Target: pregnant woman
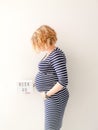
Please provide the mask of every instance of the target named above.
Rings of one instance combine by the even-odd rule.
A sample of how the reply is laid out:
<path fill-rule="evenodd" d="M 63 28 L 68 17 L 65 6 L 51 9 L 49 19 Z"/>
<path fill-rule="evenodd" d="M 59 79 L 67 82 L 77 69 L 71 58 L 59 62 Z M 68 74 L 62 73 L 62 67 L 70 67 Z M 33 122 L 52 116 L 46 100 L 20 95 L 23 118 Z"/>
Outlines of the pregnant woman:
<path fill-rule="evenodd" d="M 62 124 L 64 112 L 66 106 L 69 98 L 69 93 L 67 87 L 68 83 L 68 79 L 66 63 L 66 57 L 63 51 L 58 47 L 56 45 L 57 38 L 55 30 L 50 27 L 46 25 L 44 25 L 40 27 L 33 33 L 32 40 L 32 44 L 35 51 L 40 51 L 38 52 L 45 51 L 46 53 L 46 54 L 43 59 L 39 62 L 38 67 L 39 71 L 36 76 L 35 79 L 35 84 L 36 88 L 40 93 L 44 99 L 45 109 L 45 130 L 60 130 Z"/>

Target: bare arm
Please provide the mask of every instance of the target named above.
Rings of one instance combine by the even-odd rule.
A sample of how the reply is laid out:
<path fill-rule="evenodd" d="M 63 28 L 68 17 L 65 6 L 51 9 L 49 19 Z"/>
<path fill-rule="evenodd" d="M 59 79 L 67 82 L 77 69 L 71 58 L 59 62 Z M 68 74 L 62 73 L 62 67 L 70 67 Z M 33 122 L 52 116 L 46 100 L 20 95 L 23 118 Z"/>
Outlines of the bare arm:
<path fill-rule="evenodd" d="M 63 87 L 60 83 L 59 85 L 59 82 L 57 82 L 54 87 L 47 92 L 47 94 L 49 97 L 53 95 L 63 89 Z"/>

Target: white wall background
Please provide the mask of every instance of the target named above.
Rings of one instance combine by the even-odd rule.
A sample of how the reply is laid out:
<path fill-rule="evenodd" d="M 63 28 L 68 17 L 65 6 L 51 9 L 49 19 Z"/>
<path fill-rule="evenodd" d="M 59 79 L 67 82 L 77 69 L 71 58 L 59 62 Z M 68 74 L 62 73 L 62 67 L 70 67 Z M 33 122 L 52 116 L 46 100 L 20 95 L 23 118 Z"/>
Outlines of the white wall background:
<path fill-rule="evenodd" d="M 32 52 L 32 48 L 30 39 L 32 35 L 36 28 L 43 24 L 47 24 L 54 28 L 58 35 L 58 40 L 57 45 L 63 49 L 67 57 L 67 63 L 69 79 L 69 83 L 68 88 L 70 92 L 70 98 L 65 112 L 63 125 L 62 130 L 98 130 L 98 1 L 96 0 L 34 0 L 0 0 L 0 129 L 5 130 L 44 130 L 44 118 L 43 111 L 44 113 L 43 101 L 40 96 L 34 88 L 33 94 L 26 95 L 22 95 L 17 93 L 17 89 L 16 82 L 20 80 L 29 80 L 33 79 L 36 73 L 37 69 L 37 64 L 40 59 L 43 55 L 38 55 Z"/>

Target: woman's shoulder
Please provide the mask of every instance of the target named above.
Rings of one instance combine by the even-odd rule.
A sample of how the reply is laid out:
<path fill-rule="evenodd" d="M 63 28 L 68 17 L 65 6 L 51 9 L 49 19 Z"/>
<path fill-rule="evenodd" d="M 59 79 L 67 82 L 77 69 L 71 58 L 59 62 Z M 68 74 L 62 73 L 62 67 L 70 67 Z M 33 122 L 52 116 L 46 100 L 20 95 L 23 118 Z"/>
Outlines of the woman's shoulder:
<path fill-rule="evenodd" d="M 56 48 L 53 52 L 51 56 L 54 58 L 56 57 L 54 56 L 65 56 L 65 54 L 63 50 L 61 48 L 57 47 Z"/>
<path fill-rule="evenodd" d="M 66 58 L 65 53 L 62 51 L 63 50 L 58 47 L 56 47 L 56 48 L 51 55 L 50 60 L 51 64 L 62 63 L 66 64 L 64 63 L 66 63 Z"/>
<path fill-rule="evenodd" d="M 53 52 L 50 57 L 50 62 L 57 62 L 66 61 L 66 57 L 64 52 L 62 51 L 63 50 L 58 47 L 56 47 L 56 48 Z"/>

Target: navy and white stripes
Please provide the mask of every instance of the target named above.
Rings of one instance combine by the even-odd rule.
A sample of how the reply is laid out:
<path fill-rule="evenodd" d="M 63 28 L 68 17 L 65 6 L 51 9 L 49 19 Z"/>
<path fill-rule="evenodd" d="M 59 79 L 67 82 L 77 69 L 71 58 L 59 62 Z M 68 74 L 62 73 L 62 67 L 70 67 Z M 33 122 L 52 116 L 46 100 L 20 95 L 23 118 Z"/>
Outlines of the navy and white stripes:
<path fill-rule="evenodd" d="M 69 93 L 67 89 L 64 89 L 59 92 L 55 94 L 49 98 L 45 100 L 44 99 L 45 109 L 45 130 L 60 130 L 60 129 L 62 126 L 63 117 L 66 105 L 69 98 Z"/>
<path fill-rule="evenodd" d="M 44 91 L 49 91 L 58 81 L 63 87 L 63 89 L 50 97 L 44 101 L 45 105 L 45 130 L 60 130 L 60 129 L 62 125 L 62 121 L 64 113 L 65 107 L 67 103 L 69 97 L 69 93 L 67 89 L 68 81 L 67 69 L 66 64 L 66 59 L 65 55 L 61 49 L 57 47 L 50 53 L 48 57 L 40 61 L 39 66 L 38 64 L 39 71 L 35 78 L 35 82 L 36 88 L 39 92 Z"/>
<path fill-rule="evenodd" d="M 63 52 L 57 47 L 56 48 L 51 54 L 50 52 L 50 54 L 45 60 L 41 60 L 38 66 L 39 68 L 39 72 L 36 76 L 35 80 L 35 84 L 38 91 L 47 91 L 53 87 L 55 83 L 56 84 L 58 82 L 64 87 L 66 87 L 68 84 L 68 79 L 66 65 L 66 58 Z"/>
<path fill-rule="evenodd" d="M 51 60 L 51 64 L 53 67 L 56 73 L 58 78 L 58 82 L 63 86 L 64 86 L 65 88 L 68 83 L 68 79 L 66 65 L 66 58 L 63 52 L 58 48 L 57 49 L 52 55 Z"/>

